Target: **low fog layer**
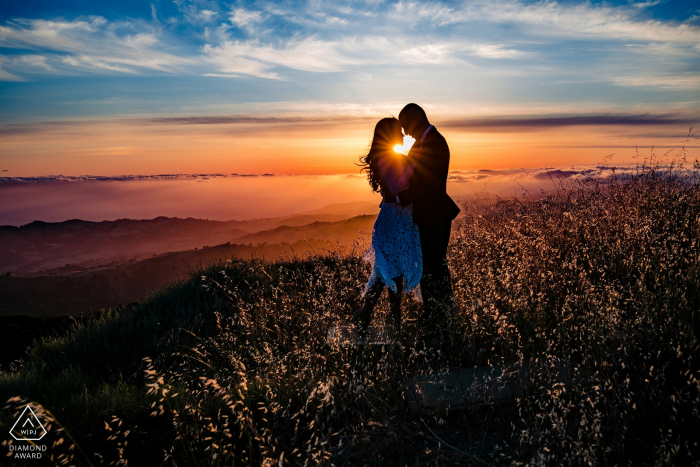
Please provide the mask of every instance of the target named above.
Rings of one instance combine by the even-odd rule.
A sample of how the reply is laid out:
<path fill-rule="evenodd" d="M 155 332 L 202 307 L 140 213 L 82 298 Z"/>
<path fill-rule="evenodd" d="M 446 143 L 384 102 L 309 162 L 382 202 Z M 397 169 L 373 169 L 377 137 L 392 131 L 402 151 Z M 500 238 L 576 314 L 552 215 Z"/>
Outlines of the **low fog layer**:
<path fill-rule="evenodd" d="M 356 201 L 380 204 L 380 197 L 371 191 L 363 174 L 347 175 L 284 175 L 196 174 L 192 175 L 163 175 L 6 177 L 0 179 L 0 225 L 24 225 L 33 221 L 58 222 L 73 219 L 96 221 L 123 219 L 152 219 L 159 216 L 219 220 L 241 220 L 282 216 L 320 208 L 330 204 Z M 553 168 L 549 167 L 496 170 L 456 170 L 449 173 L 448 192 L 460 202 L 477 197 L 512 197 L 527 193 L 535 195 L 552 189 L 561 180 L 570 181 L 585 177 L 607 177 L 613 173 L 612 167 Z M 616 169 L 617 174 L 624 174 L 634 168 Z"/>

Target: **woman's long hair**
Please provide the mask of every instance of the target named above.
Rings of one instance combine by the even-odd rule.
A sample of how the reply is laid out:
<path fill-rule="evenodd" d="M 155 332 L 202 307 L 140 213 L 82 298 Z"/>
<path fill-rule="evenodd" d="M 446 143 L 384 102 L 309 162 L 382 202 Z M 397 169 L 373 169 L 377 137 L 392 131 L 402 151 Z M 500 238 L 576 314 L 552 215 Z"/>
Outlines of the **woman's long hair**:
<path fill-rule="evenodd" d="M 401 144 L 402 142 L 398 137 L 401 133 L 401 126 L 398 119 L 391 117 L 380 119 L 375 128 L 373 138 L 371 144 L 370 149 L 367 155 L 360 157 L 360 161 L 361 171 L 367 171 L 368 181 L 374 192 L 379 192 L 381 189 L 381 176 L 379 171 L 378 162 L 379 157 L 384 153 L 391 151 L 390 154 L 393 154 L 393 149 L 396 144 Z"/>

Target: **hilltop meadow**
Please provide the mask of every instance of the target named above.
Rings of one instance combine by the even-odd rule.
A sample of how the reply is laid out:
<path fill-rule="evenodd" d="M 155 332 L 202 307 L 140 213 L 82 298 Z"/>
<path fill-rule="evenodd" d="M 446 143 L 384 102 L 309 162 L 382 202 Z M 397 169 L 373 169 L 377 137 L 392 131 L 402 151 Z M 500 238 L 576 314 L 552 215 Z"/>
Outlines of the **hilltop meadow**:
<path fill-rule="evenodd" d="M 1 428 L 4 434 L 27 403 L 49 424 L 44 460 L 58 465 L 348 465 L 700 465 L 700 351 L 700 166 L 646 164 L 630 175 L 560 181 L 549 196 L 465 204 L 448 251 L 455 293 L 455 309 L 442 340 L 425 343 L 415 321 L 422 307 L 413 295 L 404 298 L 403 335 L 399 346 L 341 347 L 327 342 L 328 327 L 348 323 L 370 272 L 359 251 L 305 256 L 278 262 L 240 259 L 217 263 L 192 271 L 188 278 L 163 287 L 139 303 L 96 312 L 71 325 L 67 334 L 36 341 L 23 361 L 0 374 Z M 407 399 L 405 382 L 412 377 L 462 369 L 516 365 L 528 368 L 510 383 L 517 389 L 513 398 L 483 401 L 456 408 L 445 406 L 420 411 Z M 389 307 L 384 297 L 375 321 L 382 324 Z M 4 438 L 3 457 L 11 440 Z M 7 456 L 8 465 L 22 463 Z"/>

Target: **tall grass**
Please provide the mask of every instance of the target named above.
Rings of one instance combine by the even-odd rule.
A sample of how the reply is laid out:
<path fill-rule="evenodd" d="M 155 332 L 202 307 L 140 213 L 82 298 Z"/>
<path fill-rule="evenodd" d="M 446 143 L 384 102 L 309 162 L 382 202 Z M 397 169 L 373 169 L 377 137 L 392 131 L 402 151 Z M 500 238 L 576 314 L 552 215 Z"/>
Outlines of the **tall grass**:
<path fill-rule="evenodd" d="M 696 163 L 694 172 L 644 168 L 630 177 L 611 177 L 608 181 L 584 180 L 574 185 L 558 187 L 557 194 L 535 203 L 507 202 L 495 204 L 485 212 L 472 205 L 449 259 L 459 278 L 457 289 L 465 331 L 471 338 L 467 354 L 481 365 L 489 361 L 536 360 L 545 374 L 557 359 L 568 359 L 573 375 L 569 384 L 547 385 L 530 380 L 524 397 L 518 401 L 519 417 L 516 430 L 519 446 L 518 460 L 541 464 L 658 464 L 675 465 L 700 461 L 698 442 L 700 396 L 698 354 L 700 294 L 700 196 Z"/>
<path fill-rule="evenodd" d="M 358 257 L 332 255 L 278 263 L 233 260 L 194 272 L 190 280 L 170 286 L 133 309 L 105 313 L 63 337 L 37 342 L 23 369 L 0 375 L 0 397 L 11 399 L 2 415 L 3 430 L 28 399 L 44 407 L 66 430 L 50 432 L 53 455 L 68 463 L 199 465 L 472 465 L 672 465 L 700 463 L 700 390 L 698 356 L 700 289 L 700 192 L 696 164 L 693 171 L 644 167 L 632 175 L 558 185 L 557 193 L 535 202 L 526 198 L 487 205 L 467 204 L 448 254 L 454 282 L 455 310 L 445 341 L 425 343 L 415 321 L 422 307 L 407 296 L 401 345 L 366 348 L 341 348 L 326 342 L 328 327 L 347 322 L 368 276 L 368 266 Z M 405 380 L 412 375 L 478 366 L 526 364 L 514 401 L 477 404 L 459 411 L 414 412 L 406 398 Z M 384 300 L 375 320 L 382 323 L 389 308 Z"/>

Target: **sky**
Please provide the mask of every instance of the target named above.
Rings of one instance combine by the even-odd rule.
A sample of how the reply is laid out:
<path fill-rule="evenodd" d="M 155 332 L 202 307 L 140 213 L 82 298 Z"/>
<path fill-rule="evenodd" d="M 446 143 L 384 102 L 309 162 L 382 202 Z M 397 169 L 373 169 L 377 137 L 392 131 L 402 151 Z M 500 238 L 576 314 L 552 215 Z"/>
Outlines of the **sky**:
<path fill-rule="evenodd" d="M 496 170 L 596 165 L 612 154 L 615 164 L 633 163 L 638 152 L 651 152 L 651 147 L 677 154 L 684 141 L 688 150 L 697 152 L 698 140 L 688 132 L 700 122 L 700 3 L 668 0 L 598 2 L 506 1 L 269 1 L 161 0 L 152 1 L 3 0 L 0 9 L 0 168 L 4 177 L 182 174 L 357 174 L 356 161 L 366 151 L 377 119 L 398 113 L 407 102 L 420 103 L 451 146 L 451 170 Z"/>

